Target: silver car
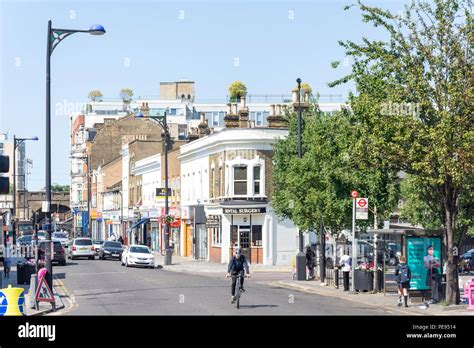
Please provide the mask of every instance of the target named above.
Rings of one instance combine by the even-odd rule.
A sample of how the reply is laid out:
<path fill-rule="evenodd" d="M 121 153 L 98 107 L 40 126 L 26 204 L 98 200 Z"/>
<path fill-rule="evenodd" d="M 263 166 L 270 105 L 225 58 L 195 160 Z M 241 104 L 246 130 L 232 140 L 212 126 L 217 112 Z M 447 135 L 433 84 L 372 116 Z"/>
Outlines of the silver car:
<path fill-rule="evenodd" d="M 96 259 L 95 258 L 95 248 L 91 239 L 89 238 L 75 238 L 69 246 L 68 249 L 68 259 L 74 259 L 78 257 L 86 257 L 92 260 Z"/>

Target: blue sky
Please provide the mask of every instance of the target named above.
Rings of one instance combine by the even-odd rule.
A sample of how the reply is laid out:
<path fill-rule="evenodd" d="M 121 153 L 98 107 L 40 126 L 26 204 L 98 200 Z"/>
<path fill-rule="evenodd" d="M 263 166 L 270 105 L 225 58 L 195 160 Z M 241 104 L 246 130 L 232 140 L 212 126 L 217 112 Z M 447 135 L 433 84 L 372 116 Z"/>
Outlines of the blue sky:
<path fill-rule="evenodd" d="M 45 110 L 45 69 L 47 20 L 51 19 L 55 28 L 88 29 L 92 24 L 99 23 L 105 27 L 107 35 L 96 37 L 85 34 L 75 34 L 64 41 L 55 49 L 52 59 L 52 182 L 69 184 L 69 118 L 60 106 L 86 102 L 90 89 L 100 89 L 105 97 L 116 98 L 122 86 L 132 88 L 137 96 L 158 96 L 159 81 L 173 81 L 186 78 L 196 81 L 196 99 L 200 101 L 225 99 L 229 84 L 235 80 L 244 80 L 250 94 L 276 94 L 289 93 L 298 77 L 310 83 L 314 90 L 322 94 L 330 93 L 347 95 L 350 85 L 330 89 L 326 84 L 350 72 L 350 59 L 336 69 L 331 69 L 330 62 L 346 58 L 337 40 L 360 40 L 363 36 L 382 38 L 381 33 L 362 21 L 358 10 L 343 11 L 343 7 L 356 0 L 274 1 L 134 1 L 128 0 L 104 1 L 24 1 L 0 0 L 0 131 L 21 137 L 39 136 L 40 141 L 26 144 L 27 157 L 33 158 L 33 169 L 28 181 L 30 190 L 44 188 Z M 396 11 L 400 10 L 406 1 L 381 0 L 366 2 Z"/>

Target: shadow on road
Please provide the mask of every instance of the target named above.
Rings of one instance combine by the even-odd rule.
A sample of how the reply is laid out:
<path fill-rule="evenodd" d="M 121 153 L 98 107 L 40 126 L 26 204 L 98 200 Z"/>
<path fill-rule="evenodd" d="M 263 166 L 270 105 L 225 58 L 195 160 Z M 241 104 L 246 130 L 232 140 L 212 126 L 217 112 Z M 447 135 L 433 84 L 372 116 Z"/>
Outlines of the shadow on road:
<path fill-rule="evenodd" d="M 65 273 L 61 273 L 53 272 L 55 274 L 53 274 L 55 278 L 60 279 L 64 279 L 66 278 L 66 274 Z"/>
<path fill-rule="evenodd" d="M 240 305 L 241 308 L 252 308 L 250 309 L 257 308 L 269 308 L 280 307 L 277 305 Z"/>

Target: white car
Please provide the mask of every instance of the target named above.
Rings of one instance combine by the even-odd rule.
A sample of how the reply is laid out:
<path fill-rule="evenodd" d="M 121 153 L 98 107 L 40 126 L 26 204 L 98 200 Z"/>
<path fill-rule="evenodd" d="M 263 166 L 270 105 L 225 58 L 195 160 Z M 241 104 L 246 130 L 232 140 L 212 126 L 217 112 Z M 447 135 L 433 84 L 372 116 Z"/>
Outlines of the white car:
<path fill-rule="evenodd" d="M 73 260 L 78 257 L 86 257 L 92 260 L 96 259 L 95 258 L 95 248 L 90 238 L 75 238 L 69 246 L 68 251 L 68 258 Z"/>
<path fill-rule="evenodd" d="M 150 249 L 146 246 L 142 245 L 131 245 L 126 247 L 122 253 L 121 262 L 121 266 L 125 265 L 126 267 L 133 266 L 142 266 L 151 268 L 155 268 L 155 263 L 154 256 Z"/>
<path fill-rule="evenodd" d="M 46 240 L 46 234 L 47 232 L 43 230 L 41 230 L 37 232 L 37 237 L 38 241 L 41 240 Z"/>
<path fill-rule="evenodd" d="M 52 241 L 59 241 L 63 246 L 63 247 L 69 242 L 69 238 L 67 233 L 63 232 L 57 232 L 57 231 L 52 233 Z"/>
<path fill-rule="evenodd" d="M 102 240 L 93 240 L 93 242 L 95 249 L 96 254 L 98 255 L 101 248 L 104 243 L 104 241 Z"/>

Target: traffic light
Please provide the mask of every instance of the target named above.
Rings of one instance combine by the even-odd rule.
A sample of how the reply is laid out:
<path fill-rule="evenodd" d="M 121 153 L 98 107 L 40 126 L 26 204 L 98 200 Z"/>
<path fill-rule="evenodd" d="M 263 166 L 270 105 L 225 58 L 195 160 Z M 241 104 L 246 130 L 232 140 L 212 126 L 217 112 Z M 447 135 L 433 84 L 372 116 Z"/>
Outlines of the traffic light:
<path fill-rule="evenodd" d="M 10 164 L 9 156 L 4 155 L 0 155 L 0 173 L 7 173 L 9 172 Z M 6 177 L 0 176 L 0 194 L 9 194 L 10 188 L 9 177 Z"/>

